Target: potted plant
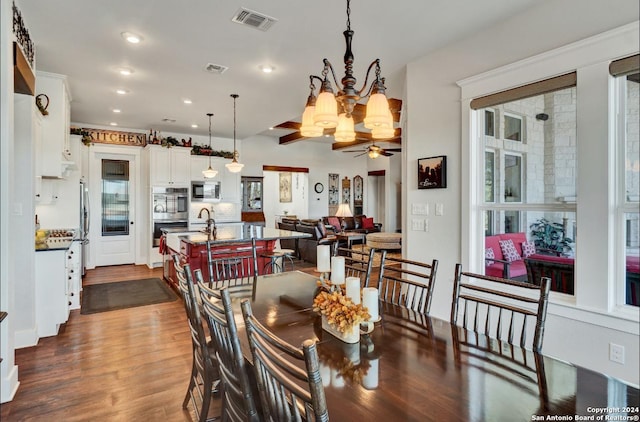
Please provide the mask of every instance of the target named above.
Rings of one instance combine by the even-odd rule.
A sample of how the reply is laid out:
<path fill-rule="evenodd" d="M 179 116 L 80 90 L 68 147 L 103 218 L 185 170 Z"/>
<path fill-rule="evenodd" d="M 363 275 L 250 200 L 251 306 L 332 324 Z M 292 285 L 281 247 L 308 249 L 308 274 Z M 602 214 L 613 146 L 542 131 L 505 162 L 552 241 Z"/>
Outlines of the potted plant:
<path fill-rule="evenodd" d="M 530 233 L 534 241 L 537 251 L 550 254 L 568 256 L 572 253 L 574 240 L 565 236 L 565 229 L 563 224 L 547 220 L 546 218 L 540 218 L 530 225 Z"/>

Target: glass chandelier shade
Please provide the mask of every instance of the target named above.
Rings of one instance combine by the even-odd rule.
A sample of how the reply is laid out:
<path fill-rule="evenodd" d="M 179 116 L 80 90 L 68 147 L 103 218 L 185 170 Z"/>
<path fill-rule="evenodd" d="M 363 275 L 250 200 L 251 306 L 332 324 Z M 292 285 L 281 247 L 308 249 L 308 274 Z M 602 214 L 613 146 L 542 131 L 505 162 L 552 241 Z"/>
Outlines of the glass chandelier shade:
<path fill-rule="evenodd" d="M 337 102 L 333 92 L 325 91 L 319 94 L 316 102 L 315 111 L 313 118 L 314 124 L 322 128 L 335 128 L 338 124 Z"/>
<path fill-rule="evenodd" d="M 203 177 L 207 179 L 210 179 L 215 177 L 218 173 L 218 171 L 212 168 L 211 163 L 211 157 L 209 154 L 209 164 L 208 168 L 202 171 Z M 211 150 L 212 144 L 212 125 L 211 121 L 213 114 L 211 113 L 207 113 L 207 115 L 209 119 L 209 150 Z"/>
<path fill-rule="evenodd" d="M 237 94 L 230 94 L 234 102 L 234 126 L 233 145 L 234 149 L 232 162 L 225 165 L 226 168 L 232 173 L 237 173 L 241 171 L 244 166 L 244 164 L 239 163 L 238 160 L 239 154 L 236 148 L 236 99 L 240 96 Z"/>
<path fill-rule="evenodd" d="M 380 127 L 388 127 L 389 125 L 388 116 L 390 113 L 388 101 L 385 95 L 381 93 L 376 93 L 371 95 L 368 101 L 366 109 L 366 116 L 364 119 L 364 126 L 369 129 L 374 129 Z"/>
<path fill-rule="evenodd" d="M 379 150 L 375 149 L 370 149 L 368 153 L 369 158 L 375 159 L 379 157 L 380 155 Z"/>
<path fill-rule="evenodd" d="M 354 128 L 354 122 L 352 117 L 346 117 L 346 113 L 341 113 L 338 118 L 338 125 L 335 131 L 334 136 L 336 142 L 350 142 L 354 141 L 356 136 Z"/>
<path fill-rule="evenodd" d="M 311 105 L 307 105 L 303 114 L 302 119 L 302 123 L 300 128 L 300 132 L 302 136 L 311 138 L 315 137 L 319 137 L 323 135 L 323 128 L 315 125 L 313 119 L 315 112 L 316 107 Z"/>

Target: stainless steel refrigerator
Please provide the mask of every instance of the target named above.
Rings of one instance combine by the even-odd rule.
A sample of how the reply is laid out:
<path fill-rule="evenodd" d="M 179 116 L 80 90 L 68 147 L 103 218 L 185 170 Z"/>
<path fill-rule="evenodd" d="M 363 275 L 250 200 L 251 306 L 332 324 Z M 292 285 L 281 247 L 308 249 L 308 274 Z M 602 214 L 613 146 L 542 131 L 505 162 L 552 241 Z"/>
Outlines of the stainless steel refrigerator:
<path fill-rule="evenodd" d="M 84 179 L 81 179 L 79 185 L 80 209 L 80 223 L 79 221 L 80 235 L 79 239 L 82 241 L 82 275 L 85 275 L 88 254 L 89 252 L 89 239 L 90 217 L 89 195 L 88 184 Z"/>

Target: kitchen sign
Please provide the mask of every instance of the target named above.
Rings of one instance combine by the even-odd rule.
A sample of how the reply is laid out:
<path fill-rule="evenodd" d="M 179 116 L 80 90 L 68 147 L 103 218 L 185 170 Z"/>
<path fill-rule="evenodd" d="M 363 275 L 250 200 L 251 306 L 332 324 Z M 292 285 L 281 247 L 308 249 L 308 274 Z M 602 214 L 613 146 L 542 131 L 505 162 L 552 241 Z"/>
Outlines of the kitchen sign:
<path fill-rule="evenodd" d="M 146 133 L 126 132 L 86 128 L 82 128 L 82 131 L 88 132 L 91 138 L 91 142 L 98 143 L 132 146 L 139 146 L 144 147 L 147 142 L 147 138 Z"/>

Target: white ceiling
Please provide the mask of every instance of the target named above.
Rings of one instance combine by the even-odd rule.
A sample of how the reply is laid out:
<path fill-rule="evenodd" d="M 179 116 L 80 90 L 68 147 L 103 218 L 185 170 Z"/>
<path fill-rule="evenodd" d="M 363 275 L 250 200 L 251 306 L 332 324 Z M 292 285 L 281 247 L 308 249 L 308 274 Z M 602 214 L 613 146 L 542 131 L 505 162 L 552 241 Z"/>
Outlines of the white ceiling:
<path fill-rule="evenodd" d="M 314 2 L 295 0 L 193 0 L 179 1 L 157 0 L 15 0 L 36 47 L 37 70 L 68 75 L 72 97 L 71 121 L 104 126 L 117 121 L 118 127 L 206 135 L 208 128 L 206 113 L 213 112 L 213 136 L 233 137 L 233 101 L 229 95 L 237 92 L 237 137 L 242 140 L 287 120 L 299 120 L 308 94 L 309 74 L 320 74 L 325 56 L 334 64 L 338 80 L 343 76 L 344 39 L 342 33 L 346 28 L 346 0 L 329 0 Z M 535 5 L 535 0 L 402 0 L 395 2 L 380 0 L 354 0 L 351 5 L 351 25 L 354 34 L 355 75 L 360 85 L 364 80 L 364 72 L 371 61 L 380 58 L 390 97 L 401 98 L 404 87 L 404 68 L 407 63 L 451 42 L 469 35 Z M 241 6 L 278 19 L 267 32 L 234 23 L 230 20 Z M 145 40 L 137 45 L 126 43 L 119 34 L 126 31 L 139 33 Z M 208 62 L 230 67 L 223 75 L 210 74 L 203 69 Z M 120 67 L 132 68 L 135 73 L 125 78 L 118 73 Z M 262 73 L 258 67 L 269 64 L 276 68 L 272 74 Z M 129 95 L 119 96 L 114 92 L 118 88 L 129 90 Z M 176 123 L 163 123 L 162 118 L 176 118 Z M 186 98 L 194 101 L 190 106 L 182 103 Z M 121 114 L 113 114 L 114 107 L 122 110 Z M 199 124 L 199 129 L 192 129 L 190 124 Z"/>

